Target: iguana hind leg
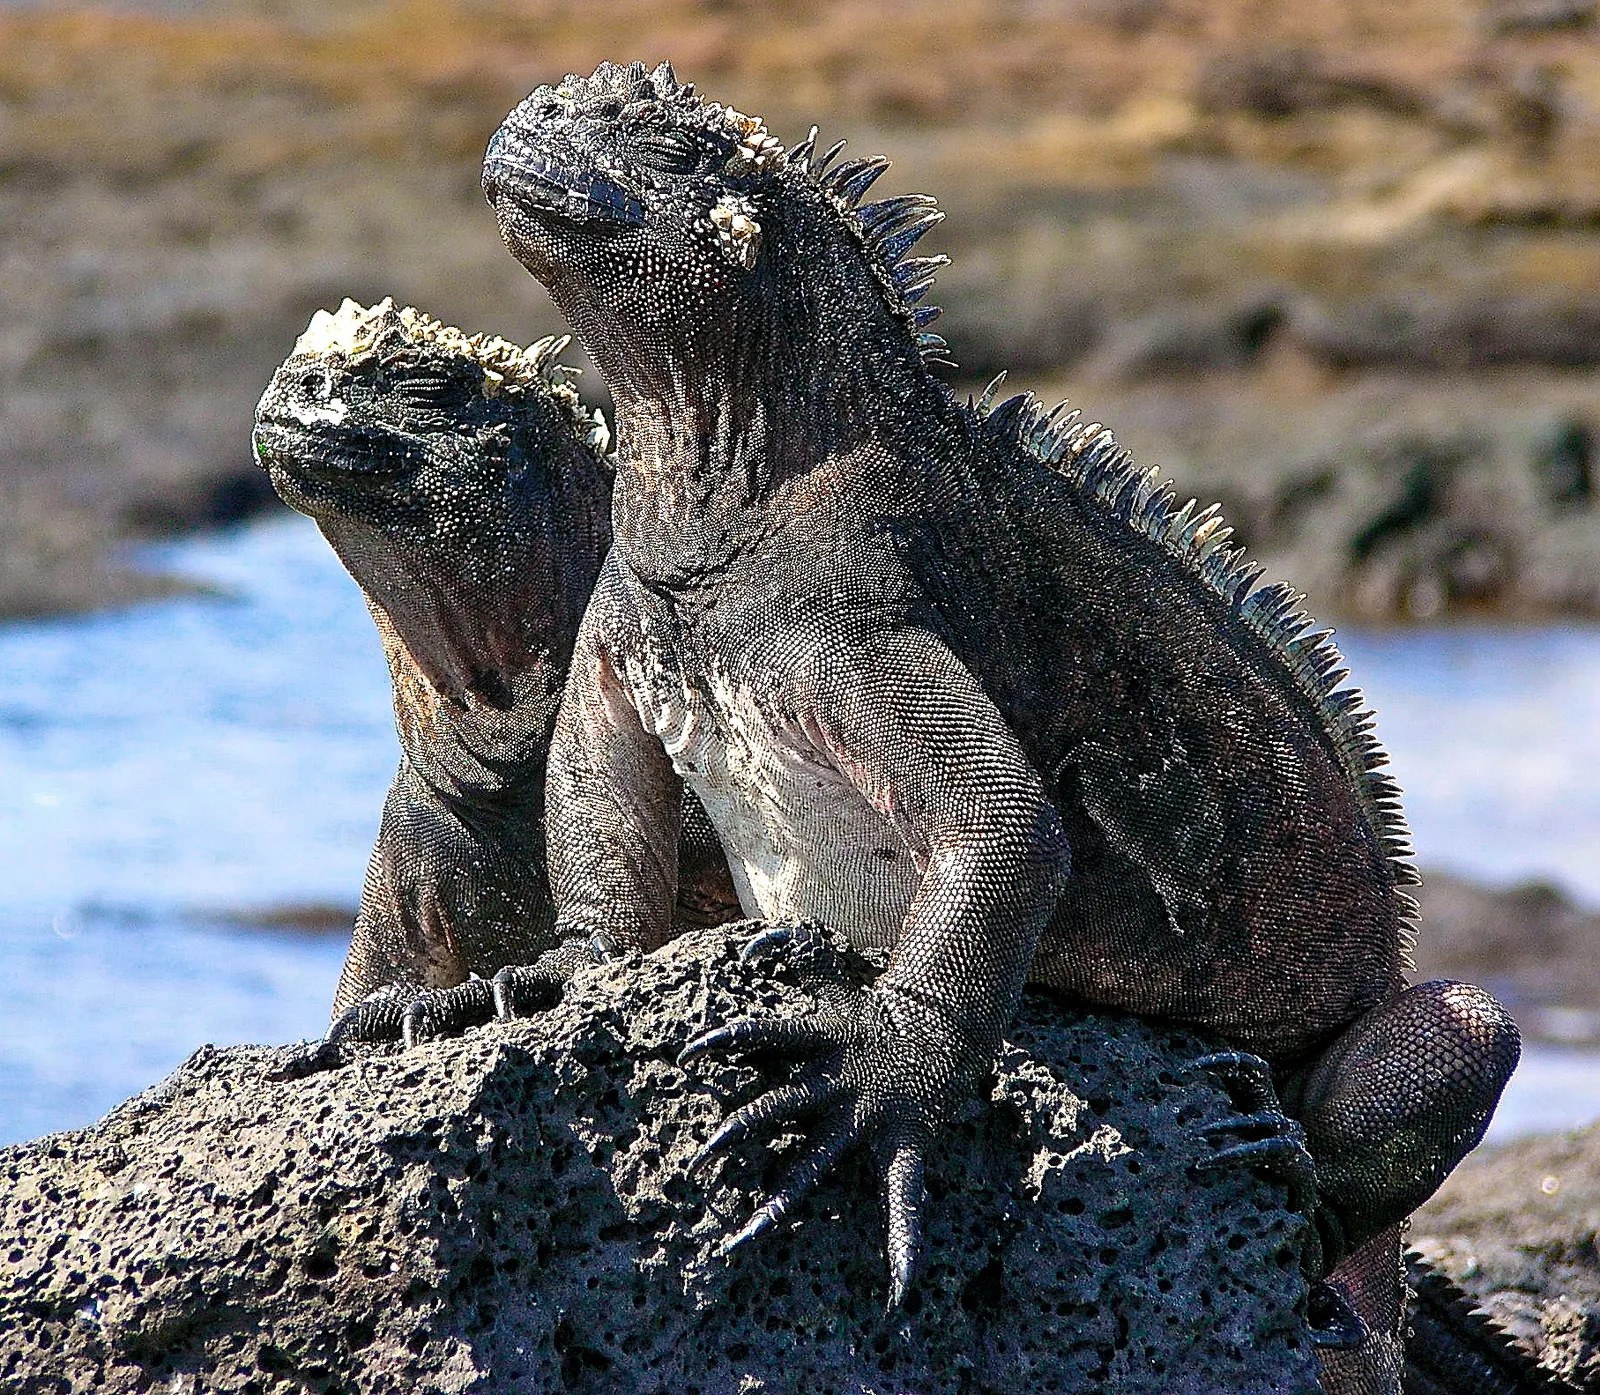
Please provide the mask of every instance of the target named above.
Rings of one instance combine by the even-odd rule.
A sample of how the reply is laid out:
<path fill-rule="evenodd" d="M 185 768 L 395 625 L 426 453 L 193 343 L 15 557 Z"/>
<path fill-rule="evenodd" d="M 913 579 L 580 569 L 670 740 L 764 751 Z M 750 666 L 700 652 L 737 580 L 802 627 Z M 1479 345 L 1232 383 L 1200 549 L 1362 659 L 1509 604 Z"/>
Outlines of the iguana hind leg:
<path fill-rule="evenodd" d="M 1411 1215 L 1480 1140 L 1521 1051 L 1516 1023 L 1490 993 L 1469 984 L 1433 980 L 1401 992 L 1354 1022 L 1301 1077 L 1286 1081 L 1285 1096 L 1302 1125 L 1316 1166 L 1320 1208 L 1319 1224 L 1334 1260 Z"/>

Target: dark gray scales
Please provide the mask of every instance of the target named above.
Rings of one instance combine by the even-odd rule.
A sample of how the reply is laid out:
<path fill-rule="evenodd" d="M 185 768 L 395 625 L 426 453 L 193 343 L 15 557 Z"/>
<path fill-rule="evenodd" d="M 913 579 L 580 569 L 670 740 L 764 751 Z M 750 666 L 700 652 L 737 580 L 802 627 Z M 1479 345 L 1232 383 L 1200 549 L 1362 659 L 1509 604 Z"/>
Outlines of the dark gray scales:
<path fill-rule="evenodd" d="M 802 1131 L 811 1145 L 741 1236 L 781 1219 L 855 1143 L 875 1155 L 887 1213 L 893 1297 L 905 1293 L 918 1254 L 924 1160 L 944 1121 L 994 1057 L 1025 980 L 1052 985 L 1079 1000 L 1209 1029 L 1266 1064 L 1223 1065 L 1253 1118 L 1242 1130 L 1218 1129 L 1219 1157 L 1280 1168 L 1316 1192 L 1317 1232 L 1333 1288 L 1369 1325 L 1361 1351 L 1327 1357 L 1330 1389 L 1396 1389 L 1403 1313 L 1399 1239 L 1405 1217 L 1479 1138 L 1518 1053 L 1515 1026 L 1489 995 L 1468 985 L 1406 985 L 1410 871 L 1398 801 L 1359 695 L 1287 586 L 1260 586 L 1213 512 L 1182 507 L 1099 428 L 1023 397 L 961 405 L 929 368 L 944 352 L 922 300 L 938 261 L 909 255 L 938 212 L 920 196 L 861 204 L 886 162 L 783 148 L 756 119 L 698 98 L 667 69 L 603 67 L 593 76 L 537 90 L 492 140 L 483 181 L 509 247 L 543 283 L 604 374 L 617 409 L 615 543 L 581 627 L 549 764 L 550 858 L 560 932 L 648 950 L 672 935 L 681 789 L 697 794 L 717 828 L 747 915 L 829 922 L 859 947 L 893 948 L 886 971 L 867 989 L 841 982 L 803 1023 L 729 1022 L 693 1048 L 770 1049 L 794 1058 L 794 1076 L 731 1115 L 712 1148 L 779 1129 Z M 804 941 L 767 935 L 761 953 L 803 952 Z"/>
<path fill-rule="evenodd" d="M 611 478 L 604 421 L 583 407 L 558 356 L 564 340 L 524 347 L 462 332 L 388 300 L 368 311 L 348 300 L 335 316 L 320 310 L 260 399 L 254 439 L 258 456 L 285 502 L 314 518 L 366 596 L 389 660 L 402 755 L 370 860 L 350 951 L 334 1004 L 340 1034 L 395 1036 L 409 1011 L 411 1034 L 451 1023 L 436 991 L 470 983 L 466 993 L 488 999 L 491 975 L 508 965 L 530 964 L 557 946 L 545 858 L 543 790 L 551 733 L 577 626 L 610 540 Z M 719 849 L 701 819 L 686 838 L 680 881 L 685 923 L 716 923 L 738 914 Z"/>

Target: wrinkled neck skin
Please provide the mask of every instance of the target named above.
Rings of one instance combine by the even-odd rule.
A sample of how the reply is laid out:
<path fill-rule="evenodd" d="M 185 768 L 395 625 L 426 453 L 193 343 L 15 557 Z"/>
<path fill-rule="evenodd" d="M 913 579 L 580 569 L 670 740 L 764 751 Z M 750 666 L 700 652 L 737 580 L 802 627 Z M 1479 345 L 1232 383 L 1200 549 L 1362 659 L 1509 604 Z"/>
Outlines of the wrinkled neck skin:
<path fill-rule="evenodd" d="M 409 550 L 389 534 L 352 517 L 319 519 L 319 524 L 367 596 L 391 669 L 398 734 L 408 761 L 442 797 L 487 811 L 509 801 L 540 806 L 545 757 L 578 626 L 610 541 L 609 492 L 595 470 L 545 497 L 546 508 L 522 512 L 508 539 L 463 539 L 456 556 Z"/>
<path fill-rule="evenodd" d="M 716 326 L 646 330 L 555 284 L 550 293 L 598 366 L 614 399 L 618 444 L 614 516 L 616 547 L 629 568 L 649 583 L 686 587 L 718 574 L 820 505 L 849 520 L 852 500 L 868 494 L 882 502 L 887 488 L 916 492 L 927 484 L 921 479 L 888 480 L 890 438 L 903 459 L 908 420 L 932 426 L 953 408 L 948 394 L 926 371 L 903 323 L 891 311 L 866 264 L 845 265 L 817 244 L 825 230 L 774 230 L 762 261 L 722 307 Z M 808 286 L 831 261 L 835 287 Z M 883 402 L 903 404 L 895 423 L 880 420 Z"/>
<path fill-rule="evenodd" d="M 396 726 L 405 760 L 417 777 L 463 820 L 476 823 L 540 816 L 547 757 L 567 664 L 537 663 L 508 679 L 508 706 L 493 706 L 470 694 L 449 700 L 430 682 L 382 608 L 368 598 L 368 605 L 381 636 L 391 675 Z"/>

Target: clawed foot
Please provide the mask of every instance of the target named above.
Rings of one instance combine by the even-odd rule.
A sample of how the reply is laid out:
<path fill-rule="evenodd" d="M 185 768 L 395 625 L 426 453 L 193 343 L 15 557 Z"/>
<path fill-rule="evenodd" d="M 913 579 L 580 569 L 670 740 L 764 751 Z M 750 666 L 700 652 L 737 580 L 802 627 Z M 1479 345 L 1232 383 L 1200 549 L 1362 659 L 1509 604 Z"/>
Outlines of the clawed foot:
<path fill-rule="evenodd" d="M 1209 1171 L 1244 1164 L 1287 1186 L 1291 1208 L 1312 1217 L 1317 1207 L 1316 1171 L 1301 1125 L 1283 1112 L 1266 1061 L 1244 1052 L 1221 1052 L 1199 1058 L 1194 1064 L 1219 1080 L 1239 1111 L 1201 1124 L 1198 1131 L 1208 1140 L 1234 1134 L 1242 1139 L 1194 1165 L 1198 1171 Z"/>
<path fill-rule="evenodd" d="M 1330 1257 L 1324 1243 L 1315 1164 L 1308 1149 L 1302 1126 L 1283 1111 L 1267 1061 L 1252 1054 L 1230 1050 L 1201 1057 L 1193 1064 L 1219 1080 L 1240 1112 L 1204 1122 L 1198 1131 L 1209 1140 L 1235 1135 L 1240 1141 L 1222 1147 L 1193 1166 L 1196 1171 L 1206 1172 L 1243 1165 L 1287 1187 L 1290 1207 L 1309 1220 L 1301 1261 L 1308 1283 L 1307 1318 L 1313 1344 L 1335 1349 L 1354 1349 L 1368 1338 L 1367 1326 L 1339 1291 L 1324 1280 L 1337 1255 Z"/>
<path fill-rule="evenodd" d="M 334 1021 L 325 1038 L 279 1071 L 278 1078 L 296 1078 L 347 1063 L 356 1045 L 399 1041 L 408 1049 L 427 1039 L 455 1035 L 494 1020 L 509 1020 L 554 1006 L 560 999 L 562 988 L 578 968 L 616 961 L 621 955 L 609 937 L 598 933 L 586 939 L 572 938 L 539 956 L 533 964 L 505 966 L 490 979 L 473 979 L 449 988 L 415 992 L 389 988 L 350 1007 Z"/>
<path fill-rule="evenodd" d="M 931 1008 L 882 987 L 856 988 L 845 973 L 840 949 L 819 926 L 799 923 L 766 929 L 747 944 L 741 959 L 751 965 L 781 959 L 821 1001 L 818 1010 L 803 1017 L 764 1020 L 740 1019 L 704 1032 L 689 1043 L 678 1058 L 681 1065 L 717 1050 L 735 1054 L 766 1052 L 805 1063 L 790 1081 L 766 1092 L 733 1112 L 712 1135 L 691 1165 L 697 1171 L 745 1139 L 788 1129 L 803 1133 L 805 1139 L 776 1189 L 740 1230 L 722 1242 L 725 1255 L 773 1227 L 810 1194 L 846 1151 L 859 1142 L 870 1143 L 875 1153 L 886 1213 L 891 1312 L 903 1301 L 913 1281 L 919 1256 L 925 1158 L 938 1127 L 939 1103 L 960 1087 L 960 1071 L 950 1065 L 950 1029 Z"/>

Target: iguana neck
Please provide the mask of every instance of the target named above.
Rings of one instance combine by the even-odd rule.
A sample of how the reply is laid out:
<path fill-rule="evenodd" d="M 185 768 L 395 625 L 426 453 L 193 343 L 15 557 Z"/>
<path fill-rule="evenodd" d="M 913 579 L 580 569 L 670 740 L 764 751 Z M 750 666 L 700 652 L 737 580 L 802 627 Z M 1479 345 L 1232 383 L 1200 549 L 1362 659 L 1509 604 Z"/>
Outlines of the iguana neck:
<path fill-rule="evenodd" d="M 907 327 L 891 312 L 865 263 L 841 269 L 842 285 L 822 294 L 811 284 L 824 257 L 800 246 L 789 253 L 796 270 L 786 278 L 782 263 L 757 270 L 779 282 L 737 305 L 712 333 L 667 335 L 629 332 L 578 306 L 561 306 L 600 369 L 612 394 L 618 431 L 617 470 L 613 515 L 616 548 L 635 574 L 666 584 L 687 584 L 718 571 L 819 502 L 845 507 L 864 490 L 881 503 L 888 483 L 873 472 L 889 453 L 869 450 L 873 441 L 892 442 L 901 459 L 909 437 L 938 429 L 955 410 L 948 392 L 924 367 Z M 894 422 L 883 420 L 884 402 L 898 405 Z M 927 481 L 911 478 L 894 486 L 915 491 Z"/>
<path fill-rule="evenodd" d="M 368 599 L 390 667 L 397 732 L 407 761 L 447 802 L 488 812 L 508 803 L 520 805 L 527 790 L 542 790 L 547 754 L 569 655 L 562 654 L 559 661 L 542 660 L 507 678 L 505 698 L 493 705 L 470 693 L 458 698 L 447 698 L 430 682 L 382 609 Z"/>

